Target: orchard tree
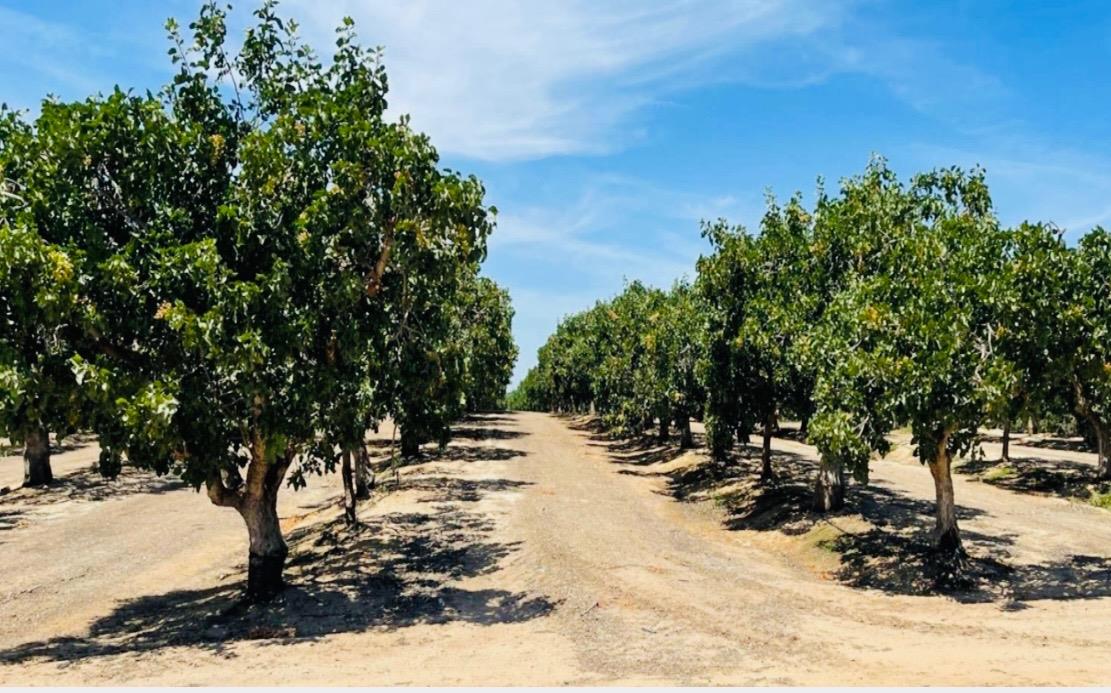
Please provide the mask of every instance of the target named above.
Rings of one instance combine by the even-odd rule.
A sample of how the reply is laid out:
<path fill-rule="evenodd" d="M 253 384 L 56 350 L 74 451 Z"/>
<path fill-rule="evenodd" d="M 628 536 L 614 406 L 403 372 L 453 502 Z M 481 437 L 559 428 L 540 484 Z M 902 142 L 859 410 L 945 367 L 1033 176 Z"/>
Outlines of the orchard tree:
<path fill-rule="evenodd" d="M 98 350 L 82 350 L 72 359 L 77 378 L 105 412 L 95 427 L 102 443 L 102 468 L 111 473 L 124 461 L 162 473 L 174 471 L 193 486 L 204 486 L 212 503 L 238 510 L 249 532 L 248 597 L 264 599 L 280 589 L 287 550 L 278 521 L 277 498 L 284 481 L 299 487 L 310 473 L 330 471 L 378 413 L 374 404 L 390 379 L 373 374 L 402 309 L 396 299 L 430 267 L 474 262 L 484 250 L 490 221 L 479 182 L 440 170 L 434 148 L 404 121 L 385 121 L 386 77 L 377 54 L 358 47 L 349 20 L 340 28 L 334 58 L 324 66 L 267 3 L 234 56 L 226 51 L 224 13 L 214 5 L 203 6 L 188 46 L 171 21 L 171 54 L 179 71 L 160 102 L 121 95 L 90 103 L 87 122 L 75 122 L 45 170 L 56 169 L 56 186 L 72 189 L 64 209 L 93 209 L 82 218 L 83 245 L 102 254 L 91 266 L 89 297 Z M 119 142 L 85 155 L 83 142 L 102 129 Z"/>
<path fill-rule="evenodd" d="M 398 330 L 389 341 L 389 371 L 392 377 L 389 411 L 400 432 L 401 453 L 405 458 L 419 455 L 420 444 L 434 441 L 443 447 L 450 439 L 450 426 L 465 410 L 465 328 L 463 318 L 465 297 L 462 288 L 474 280 L 478 259 L 462 255 L 443 262 L 430 264 L 421 271 L 403 279 L 399 296 Z"/>
<path fill-rule="evenodd" d="M 1076 248 L 1074 261 L 1070 269 L 1070 299 L 1063 309 L 1058 341 L 1053 352 L 1057 357 L 1057 372 L 1065 372 L 1076 413 L 1089 423 L 1095 435 L 1097 444 L 1097 464 L 1096 477 L 1101 480 L 1111 480 L 1111 233 L 1098 226 L 1083 237 Z"/>
<path fill-rule="evenodd" d="M 693 446 L 691 419 L 699 415 L 706 396 L 697 376 L 697 368 L 701 355 L 702 310 L 692 286 L 684 281 L 678 281 L 671 289 L 657 315 L 649 324 L 647 340 L 651 356 L 660 374 L 661 386 L 672 420 L 680 431 L 680 447 L 685 449 Z"/>
<path fill-rule="evenodd" d="M 468 411 L 487 411 L 503 407 L 506 395 L 506 389 L 511 378 L 518 351 L 512 335 L 512 321 L 514 313 L 509 293 L 489 278 L 479 277 L 463 289 L 462 318 L 463 349 L 466 361 L 464 391 Z"/>
<path fill-rule="evenodd" d="M 946 578 L 958 572 L 964 556 L 958 527 L 951 472 L 952 458 L 970 451 L 990 400 L 996 395 L 990 373 L 999 331 L 999 297 L 1002 293 L 1005 234 L 997 226 L 982 173 L 947 169 L 917 176 L 908 188 L 893 187 L 896 205 L 880 212 L 873 230 L 884 238 L 872 262 L 876 272 L 858 273 L 830 307 L 822 348 L 829 356 L 829 368 L 819 374 L 819 412 L 812 425 L 812 435 L 821 452 L 866 478 L 869 453 L 887 451 L 884 435 L 899 421 L 910 423 L 916 452 L 933 476 L 936 494 L 935 546 Z"/>
<path fill-rule="evenodd" d="M 771 461 L 771 440 L 780 412 L 791 409 L 804 420 L 809 418 L 813 377 L 797 345 L 812 322 L 819 304 L 810 285 L 809 257 L 810 217 L 795 197 L 782 209 L 771 199 L 761 225 L 761 235 L 752 238 L 739 228 L 731 229 L 721 223 L 707 227 L 704 232 L 714 246 L 714 254 L 699 261 L 699 282 L 703 302 L 709 304 L 706 338 L 708 343 L 704 375 L 708 392 L 707 429 L 713 453 L 719 457 L 730 447 L 734 432 L 744 438 L 755 424 L 761 426 L 761 479 L 767 481 L 774 477 Z"/>
<path fill-rule="evenodd" d="M 632 435 L 641 433 L 654 422 L 658 422 L 660 437 L 666 439 L 671 416 L 670 404 L 660 369 L 662 359 L 654 360 L 649 346 L 648 331 L 649 321 L 658 318 L 665 299 L 663 292 L 635 281 L 626 285 L 624 290 L 610 301 L 595 309 L 595 319 L 592 324 L 597 333 L 594 341 L 601 349 L 602 357 L 593 381 L 593 398 L 599 413 L 608 427 L 623 434 Z"/>
<path fill-rule="evenodd" d="M 731 449 L 737 433 L 743 441 L 755 423 L 754 410 L 745 399 L 753 395 L 747 389 L 753 368 L 743 341 L 738 339 L 745 317 L 746 305 L 758 289 L 758 252 L 755 241 L 741 226 L 730 226 L 724 219 L 711 223 L 703 223 L 702 232 L 713 248 L 713 254 L 698 259 L 696 289 L 700 303 L 705 308 L 702 357 L 699 367 L 699 376 L 706 390 L 706 401 L 704 419 L 709 450 L 714 459 L 724 460 Z"/>
<path fill-rule="evenodd" d="M 1073 252 L 1065 245 L 1060 230 L 1050 225 L 1025 223 L 1008 232 L 1001 298 L 998 334 L 994 342 L 994 362 L 990 372 L 997 395 L 989 404 L 989 415 L 1003 424 L 1002 459 L 1008 462 L 1010 437 L 1013 422 L 1024 414 L 1036 415 L 1052 407 L 1061 392 L 1070 392 L 1070 358 L 1080 346 L 1077 340 L 1065 346 L 1068 332 L 1062 332 L 1062 310 L 1070 304 L 1070 288 L 1074 271 Z"/>
<path fill-rule="evenodd" d="M 773 476 L 770 455 L 773 430 L 780 412 L 792 409 L 804 423 L 810 418 L 814 376 L 798 345 L 819 315 L 822 305 L 814 290 L 810 256 L 811 218 L 796 195 L 782 208 L 771 198 L 761 224 L 761 232 L 755 247 L 755 279 L 736 339 L 744 351 L 749 370 L 746 380 L 747 392 L 740 401 L 751 412 L 748 418 L 762 425 L 762 478 L 769 479 Z"/>
<path fill-rule="evenodd" d="M 5 190 L 3 197 L 3 249 L 0 253 L 3 335 L 3 426 L 26 437 L 27 483 L 49 482 L 48 429 L 62 435 L 80 425 L 101 429 L 117 425 L 115 407 L 95 407 L 96 402 L 113 403 L 120 397 L 157 397 L 157 392 L 141 385 L 159 364 L 132 348 L 135 337 L 155 323 L 154 310 L 147 310 L 143 298 L 131 292 L 137 271 L 123 256 L 137 250 L 139 231 L 159 238 L 188 237 L 212 225 L 227 173 L 222 142 L 235 139 L 222 122 L 205 135 L 179 127 L 156 98 L 131 96 L 119 91 L 72 104 L 45 99 L 33 124 L 22 124 L 11 114 L 2 117 Z M 82 382 L 83 372 L 72 367 L 99 359 L 127 365 L 128 374 L 88 389 Z M 102 470 L 115 472 L 110 453 L 102 450 Z"/>
<path fill-rule="evenodd" d="M 890 238 L 889 230 L 909 226 L 917 213 L 913 202 L 883 159 L 874 157 L 863 174 L 842 181 L 838 195 L 827 195 L 820 180 L 806 266 L 810 326 L 796 341 L 796 355 L 804 372 L 810 372 L 811 382 L 810 408 L 812 412 L 834 392 L 844 396 L 840 401 L 841 412 L 824 414 L 818 427 L 807 426 L 808 440 L 817 446 L 820 456 L 813 497 L 813 507 L 821 513 L 843 508 L 846 471 L 861 481 L 866 481 L 868 450 L 886 451 L 886 432 L 894 424 L 876 394 L 881 390 L 872 375 L 861 370 L 861 364 L 847 365 L 861 355 L 851 351 L 831 351 L 828 346 L 853 326 L 842 324 L 853 319 L 850 311 L 830 314 L 829 309 L 845 292 L 861 280 L 884 272 L 883 252 Z M 852 412 L 854 424 L 844 417 Z"/>
<path fill-rule="evenodd" d="M 51 242 L 49 228 L 44 239 L 26 194 L 26 168 L 34 166 L 38 144 L 32 129 L 10 112 L 0 112 L 0 201 L 0 434 L 24 445 L 24 486 L 39 486 L 52 482 L 49 435 L 52 430 L 58 438 L 76 429 L 83 420 L 84 401 L 68 362 L 73 350 L 65 329 L 80 309 L 77 302 L 78 286 L 73 260 L 64 247 Z"/>

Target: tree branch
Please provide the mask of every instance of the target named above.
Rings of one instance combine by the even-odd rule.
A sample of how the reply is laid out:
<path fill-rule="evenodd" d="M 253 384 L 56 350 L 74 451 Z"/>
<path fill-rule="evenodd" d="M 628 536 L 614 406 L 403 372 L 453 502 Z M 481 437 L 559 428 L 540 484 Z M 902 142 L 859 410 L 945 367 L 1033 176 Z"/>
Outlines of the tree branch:
<path fill-rule="evenodd" d="M 206 488 L 207 494 L 210 500 L 214 505 L 222 507 L 232 507 L 238 509 L 242 501 L 242 497 L 239 492 L 228 488 L 223 481 L 219 471 L 211 470 L 206 481 Z"/>
<path fill-rule="evenodd" d="M 368 297 L 374 298 L 379 292 L 382 284 L 382 278 L 389 262 L 395 238 L 395 221 L 391 220 L 387 224 L 386 234 L 383 243 L 383 248 L 373 270 L 367 278 L 366 283 L 366 289 Z"/>

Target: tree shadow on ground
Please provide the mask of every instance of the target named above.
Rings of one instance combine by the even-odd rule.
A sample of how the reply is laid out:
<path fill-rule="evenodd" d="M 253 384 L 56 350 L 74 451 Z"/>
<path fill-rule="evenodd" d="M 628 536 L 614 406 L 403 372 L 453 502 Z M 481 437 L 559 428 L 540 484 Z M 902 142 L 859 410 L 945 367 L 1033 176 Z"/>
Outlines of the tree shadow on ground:
<path fill-rule="evenodd" d="M 621 440 L 620 438 L 611 435 L 599 417 L 580 414 L 560 414 L 555 416 L 562 420 L 569 428 L 579 431 L 583 431 L 605 436 L 607 440 Z"/>
<path fill-rule="evenodd" d="M 956 472 L 994 486 L 1018 493 L 1030 493 L 1087 501 L 1094 492 L 1105 492 L 1107 484 L 1101 484 L 1095 480 L 1096 466 L 1079 461 L 1030 457 L 1017 457 L 1013 455 L 1008 463 L 997 460 L 968 460 L 955 467 Z"/>
<path fill-rule="evenodd" d="M 22 517 L 26 514 L 25 511 L 17 509 L 0 509 L 0 532 L 15 529 L 23 525 Z"/>
<path fill-rule="evenodd" d="M 1050 436 L 1032 439 L 1017 437 L 1012 437 L 1011 445 L 1029 448 L 1057 450 L 1062 451 L 1095 453 L 1095 448 L 1082 437 L 1051 437 Z M 981 434 L 978 440 L 982 443 L 1002 444 L 1002 437 L 997 435 Z"/>
<path fill-rule="evenodd" d="M 373 468 L 377 474 L 434 462 L 462 462 L 467 463 L 485 461 L 504 461 L 527 455 L 524 451 L 500 446 L 467 445 L 454 442 L 445 447 L 441 448 L 434 444 L 424 445 L 416 456 L 405 458 L 399 456 L 390 441 L 377 440 L 366 442 L 371 454 Z"/>
<path fill-rule="evenodd" d="M 116 479 L 105 478 L 96 468 L 80 470 L 58 477 L 49 485 L 40 487 L 20 487 L 0 497 L 0 505 L 17 504 L 28 506 L 40 506 L 67 501 L 99 501 L 127 496 L 138 493 L 160 494 L 187 488 L 186 484 L 175 476 L 159 476 L 149 471 L 126 467 Z"/>
<path fill-rule="evenodd" d="M 458 582 L 467 578 L 496 573 L 504 559 L 520 548 L 520 542 L 495 542 L 493 521 L 465 507 L 486 493 L 518 487 L 521 483 L 502 479 L 475 481 L 437 478 L 414 480 L 414 488 L 430 491 L 421 500 L 429 509 L 376 516 L 351 529 L 338 520 L 320 523 L 292 532 L 286 575 L 289 587 L 269 604 L 246 606 L 241 602 L 241 584 L 230 584 L 198 590 L 183 590 L 131 600 L 92 624 L 87 637 L 64 637 L 28 643 L 0 652 L 0 662 L 16 662 L 36 658 L 66 662 L 127 652 L 150 651 L 172 646 L 188 646 L 219 650 L 230 642 L 267 638 L 280 645 L 335 633 L 375 630 L 390 631 L 415 625 L 461 622 L 483 625 L 521 622 L 545 616 L 558 604 L 539 595 L 493 588 L 466 589 Z"/>
<path fill-rule="evenodd" d="M 487 427 L 460 426 L 452 428 L 452 439 L 474 440 L 478 441 L 490 439 L 505 440 L 525 437 L 527 433 L 521 431 Z"/>
<path fill-rule="evenodd" d="M 775 479 L 761 483 L 759 451 L 754 445 L 741 448 L 723 462 L 711 461 L 703 449 L 680 466 L 666 466 L 685 452 L 649 439 L 595 439 L 590 442 L 608 450 L 612 461 L 622 466 L 618 473 L 664 478 L 666 487 L 660 492 L 681 502 L 713 501 L 723 509 L 725 526 L 731 530 L 776 531 L 813 544 L 819 550 L 834 552 L 838 566 L 829 576 L 848 586 L 906 595 L 942 594 L 963 602 L 1003 602 L 1007 608 L 1021 608 L 1022 602 L 1044 599 L 1087 599 L 1111 596 L 1111 559 L 1079 555 L 1040 565 L 1015 563 L 1010 550 L 1017 538 L 1014 534 L 988 535 L 962 527 L 962 538 L 968 554 L 960 580 L 952 580 L 934 550 L 932 538 L 935 510 L 933 501 L 914 498 L 884 484 L 859 485 L 850 481 L 846 487 L 845 510 L 820 515 L 811 506 L 817 463 L 805 456 L 774 450 L 772 461 Z M 958 521 L 963 522 L 987 515 L 979 509 L 957 505 Z"/>
<path fill-rule="evenodd" d="M 479 412 L 467 414 L 461 419 L 461 423 L 486 423 L 490 424 L 507 423 L 515 423 L 516 420 L 509 411 L 493 411 L 491 412 Z"/>

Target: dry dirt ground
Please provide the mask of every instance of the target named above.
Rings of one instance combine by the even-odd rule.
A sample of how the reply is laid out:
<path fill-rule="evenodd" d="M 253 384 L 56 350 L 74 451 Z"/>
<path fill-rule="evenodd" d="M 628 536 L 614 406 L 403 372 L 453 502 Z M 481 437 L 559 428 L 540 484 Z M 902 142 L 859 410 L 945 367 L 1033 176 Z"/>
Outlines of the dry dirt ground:
<path fill-rule="evenodd" d="M 777 482 L 763 488 L 750 483 L 758 463 L 740 452 L 733 466 L 712 465 L 703 454 L 652 443 L 609 440 L 582 421 L 515 412 L 464 421 L 452 446 L 396 473 L 381 473 L 375 497 L 361 506 L 361 527 L 349 531 L 337 522 L 337 480 L 330 476 L 297 493 L 284 491 L 281 512 L 290 542 L 289 588 L 273 605 L 236 607 L 246 537 L 239 517 L 175 482 L 132 473 L 108 483 L 88 472 L 96 447 L 80 444 L 56 458 L 61 482 L 46 491 L 15 490 L 0 499 L 0 684 L 702 684 L 1108 684 L 1111 673 L 1111 513 L 1070 499 L 1091 458 L 1075 451 L 1015 446 L 1016 467 L 1004 473 L 970 462 L 955 483 L 962 526 L 971 557 L 967 589 L 939 595 L 924 576 L 932 494 L 929 474 L 902 451 L 875 463 L 871 485 L 850 488 L 848 510 L 825 520 L 805 511 L 806 485 L 813 470 L 813 449 L 786 438 L 776 440 Z M 18 457 L 0 461 L 0 486 L 18 484 Z"/>

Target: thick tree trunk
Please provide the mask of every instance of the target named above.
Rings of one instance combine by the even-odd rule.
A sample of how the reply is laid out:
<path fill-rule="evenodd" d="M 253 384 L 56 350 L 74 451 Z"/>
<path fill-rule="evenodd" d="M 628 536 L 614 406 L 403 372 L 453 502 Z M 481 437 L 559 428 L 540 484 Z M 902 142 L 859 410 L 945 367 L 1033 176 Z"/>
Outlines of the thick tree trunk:
<path fill-rule="evenodd" d="M 666 441 L 670 438 L 669 419 L 665 416 L 661 416 L 659 420 L 658 440 L 662 441 Z"/>
<path fill-rule="evenodd" d="M 283 539 L 276 507 L 278 494 L 286 465 L 279 461 L 268 464 L 263 463 L 267 468 L 262 474 L 264 478 L 255 490 L 251 488 L 251 469 L 248 473 L 248 488 L 238 509 L 248 528 L 249 542 L 247 597 L 252 601 L 265 601 L 276 595 L 284 588 L 283 571 L 288 549 Z M 252 467 L 259 462 L 252 461 Z"/>
<path fill-rule="evenodd" d="M 357 524 L 356 500 L 356 495 L 354 477 L 354 471 L 352 465 L 352 456 L 350 450 L 343 450 L 341 457 L 341 471 L 343 486 L 344 516 L 346 525 L 351 526 Z"/>
<path fill-rule="evenodd" d="M 842 465 L 828 461 L 823 457 L 821 461 L 816 482 L 814 496 L 814 509 L 821 513 L 839 510 L 844 507 L 844 489 L 845 485 L 844 472 Z"/>
<path fill-rule="evenodd" d="M 251 457 L 245 480 L 231 488 L 218 472 L 213 472 L 206 483 L 209 499 L 218 506 L 233 507 L 239 512 L 247 527 L 249 539 L 248 570 L 246 598 L 254 602 L 266 601 L 280 592 L 284 586 L 282 574 L 288 550 L 282 535 L 277 509 L 277 497 L 286 473 L 293 460 L 293 454 L 287 450 L 275 455 L 267 455 L 265 440 L 257 436 L 252 444 Z"/>
<path fill-rule="evenodd" d="M 420 445 L 415 437 L 402 428 L 400 438 L 401 455 L 405 458 L 413 458 L 418 456 L 420 451 Z"/>
<path fill-rule="evenodd" d="M 355 467 L 355 497 L 358 499 L 366 499 L 370 497 L 370 491 L 374 484 L 374 476 L 370 466 L 369 454 L 366 448 L 365 444 L 359 446 L 356 452 Z"/>
<path fill-rule="evenodd" d="M 50 462 L 49 434 L 45 429 L 37 428 L 25 434 L 24 461 L 24 476 L 23 485 L 28 487 L 49 485 L 53 480 Z"/>
<path fill-rule="evenodd" d="M 1004 424 L 1002 440 L 1002 462 L 1010 462 L 1009 450 L 1011 429 L 1011 420 L 1009 417 L 1005 420 Z"/>
<path fill-rule="evenodd" d="M 952 562 L 956 568 L 965 555 L 958 528 L 951 470 L 951 456 L 947 447 L 949 434 L 945 433 L 940 438 L 934 458 L 928 464 L 935 483 L 936 507 L 936 523 L 934 537 L 934 546 L 945 563 Z"/>
<path fill-rule="evenodd" d="M 693 437 L 691 427 L 690 416 L 683 415 L 680 419 L 680 431 L 681 429 L 680 446 L 681 449 L 688 449 L 693 447 Z"/>
<path fill-rule="evenodd" d="M 762 434 L 763 439 L 762 444 L 761 463 L 762 465 L 760 478 L 763 483 L 772 480 L 774 475 L 771 464 L 771 442 L 774 423 L 774 415 L 768 415 L 765 419 Z"/>

